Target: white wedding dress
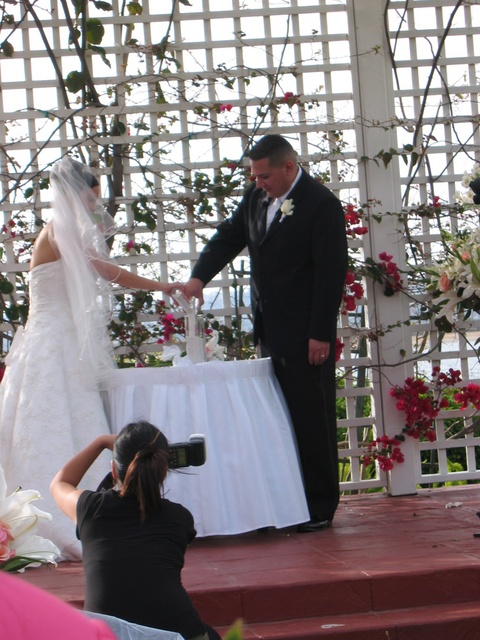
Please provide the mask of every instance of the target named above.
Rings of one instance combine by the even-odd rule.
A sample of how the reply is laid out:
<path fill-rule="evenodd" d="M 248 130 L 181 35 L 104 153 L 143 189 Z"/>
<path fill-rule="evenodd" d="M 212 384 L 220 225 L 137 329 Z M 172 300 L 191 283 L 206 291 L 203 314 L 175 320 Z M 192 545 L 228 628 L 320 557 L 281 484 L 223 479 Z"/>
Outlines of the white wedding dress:
<path fill-rule="evenodd" d="M 61 549 L 63 559 L 81 559 L 81 548 L 75 533 L 75 524 L 61 512 L 52 499 L 49 489 L 50 482 L 62 465 L 100 434 L 110 433 L 101 395 L 93 381 L 94 377 L 84 362 L 80 361 L 74 322 L 75 313 L 71 309 L 66 290 L 61 260 L 36 266 L 30 274 L 30 310 L 27 324 L 23 332 L 17 332 L 6 361 L 7 367 L 0 389 L 0 463 L 5 472 L 9 494 L 17 488 L 40 490 L 43 500 L 36 502 L 39 508 L 52 514 L 52 522 L 41 522 L 38 534 L 51 540 Z M 94 489 L 109 470 L 110 452 L 104 452 L 85 476 L 80 487 Z"/>

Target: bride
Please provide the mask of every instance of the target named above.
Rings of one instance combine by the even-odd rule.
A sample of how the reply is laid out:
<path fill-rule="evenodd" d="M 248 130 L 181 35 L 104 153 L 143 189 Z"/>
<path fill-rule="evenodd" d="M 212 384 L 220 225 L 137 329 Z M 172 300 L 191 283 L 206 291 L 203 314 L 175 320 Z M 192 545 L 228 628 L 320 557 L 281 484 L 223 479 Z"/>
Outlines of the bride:
<path fill-rule="evenodd" d="M 95 438 L 110 432 L 101 394 L 115 365 L 112 346 L 107 331 L 110 281 L 125 287 L 170 293 L 174 288 L 184 288 L 177 283 L 166 284 L 140 276 L 121 268 L 108 258 L 107 236 L 113 234 L 113 220 L 98 209 L 100 185 L 88 167 L 65 156 L 52 170 L 50 180 L 53 191 L 53 216 L 40 233 L 34 245 L 30 267 L 30 308 L 28 321 L 23 331 L 18 330 L 6 360 L 6 371 L 0 387 L 0 464 L 4 470 L 10 493 L 18 487 L 39 490 L 43 499 L 40 507 L 54 516 L 52 522 L 41 523 L 38 534 L 48 538 L 60 548 L 63 559 L 81 559 L 81 549 L 71 522 L 56 506 L 49 492 L 49 485 L 58 468 Z M 86 480 L 86 487 L 99 482 L 110 462 L 108 458 L 100 462 Z"/>

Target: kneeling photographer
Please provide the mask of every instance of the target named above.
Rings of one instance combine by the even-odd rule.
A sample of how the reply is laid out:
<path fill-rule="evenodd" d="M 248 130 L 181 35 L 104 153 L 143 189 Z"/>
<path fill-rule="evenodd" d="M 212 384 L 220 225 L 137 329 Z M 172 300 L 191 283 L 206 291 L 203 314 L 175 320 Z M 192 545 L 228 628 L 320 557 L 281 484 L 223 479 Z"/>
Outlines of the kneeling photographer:
<path fill-rule="evenodd" d="M 201 438 L 193 438 L 193 442 L 170 446 L 165 436 L 154 426 L 146 421 L 128 424 L 118 435 L 100 436 L 63 466 L 51 483 L 51 491 L 57 504 L 77 525 L 77 533 L 82 545 L 86 587 L 85 610 L 117 617 L 144 626 L 177 632 L 187 640 L 220 640 L 218 633 L 202 622 L 181 582 L 181 576 L 186 548 L 196 535 L 193 518 L 187 508 L 163 498 L 163 485 L 169 468 L 204 463 L 204 446 Z M 113 450 L 111 480 L 106 478 L 95 492 L 76 488 L 86 472 L 104 449 Z"/>

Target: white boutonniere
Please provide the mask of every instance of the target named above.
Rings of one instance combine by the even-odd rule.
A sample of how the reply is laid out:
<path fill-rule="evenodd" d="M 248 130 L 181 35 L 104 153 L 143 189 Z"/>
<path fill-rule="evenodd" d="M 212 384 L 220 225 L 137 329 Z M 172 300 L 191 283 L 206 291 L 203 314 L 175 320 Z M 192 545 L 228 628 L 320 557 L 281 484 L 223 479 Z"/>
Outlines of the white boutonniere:
<path fill-rule="evenodd" d="M 290 216 L 292 215 L 294 211 L 294 207 L 293 200 L 291 199 L 285 199 L 282 204 L 280 208 L 282 215 L 280 219 L 281 223 L 286 216 Z"/>

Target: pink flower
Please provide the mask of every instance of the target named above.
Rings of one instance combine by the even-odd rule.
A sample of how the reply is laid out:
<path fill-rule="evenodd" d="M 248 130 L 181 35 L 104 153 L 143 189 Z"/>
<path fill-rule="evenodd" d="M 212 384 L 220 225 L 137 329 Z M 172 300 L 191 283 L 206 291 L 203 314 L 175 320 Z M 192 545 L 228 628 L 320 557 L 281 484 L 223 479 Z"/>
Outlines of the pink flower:
<path fill-rule="evenodd" d="M 440 291 L 445 292 L 449 291 L 451 288 L 451 284 L 450 280 L 445 272 L 443 272 L 439 280 L 439 285 Z"/>
<path fill-rule="evenodd" d="M 9 545 L 10 541 L 13 541 L 13 537 L 10 532 L 10 528 L 9 525 L 0 520 L 0 564 L 6 561 L 15 556 L 15 551 L 10 549 Z"/>
<path fill-rule="evenodd" d="M 231 104 L 227 104 L 223 105 L 224 104 L 220 105 L 220 112 L 224 112 L 226 111 L 230 112 L 233 107 L 233 105 Z"/>
<path fill-rule="evenodd" d="M 125 243 L 125 250 L 128 251 L 135 248 L 135 243 L 133 240 L 129 240 L 129 241 Z"/>

